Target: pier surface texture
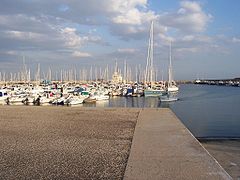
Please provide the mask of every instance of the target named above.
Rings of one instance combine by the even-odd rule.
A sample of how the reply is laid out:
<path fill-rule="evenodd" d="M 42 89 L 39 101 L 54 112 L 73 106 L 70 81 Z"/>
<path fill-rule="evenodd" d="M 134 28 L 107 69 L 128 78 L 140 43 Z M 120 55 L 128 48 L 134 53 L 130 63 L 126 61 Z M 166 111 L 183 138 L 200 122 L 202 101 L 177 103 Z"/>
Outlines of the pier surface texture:
<path fill-rule="evenodd" d="M 232 179 L 226 172 L 217 162 L 201 145 L 192 135 L 170 109 L 144 109 L 139 113 L 137 124 L 135 129 L 134 136 L 126 170 L 125 173 L 124 180 L 141 180 L 149 179 L 153 180 L 166 179 L 182 179 L 180 180 L 205 179 L 217 180 L 224 179 Z"/>
<path fill-rule="evenodd" d="M 173 113 L 170 109 L 137 109 L 131 108 L 127 109 L 121 108 L 84 108 L 78 107 L 74 108 L 64 107 L 4 106 L 0 106 L 0 179 L 115 179 L 134 179 L 139 180 L 144 179 L 212 179 L 232 179 L 191 134 Z"/>

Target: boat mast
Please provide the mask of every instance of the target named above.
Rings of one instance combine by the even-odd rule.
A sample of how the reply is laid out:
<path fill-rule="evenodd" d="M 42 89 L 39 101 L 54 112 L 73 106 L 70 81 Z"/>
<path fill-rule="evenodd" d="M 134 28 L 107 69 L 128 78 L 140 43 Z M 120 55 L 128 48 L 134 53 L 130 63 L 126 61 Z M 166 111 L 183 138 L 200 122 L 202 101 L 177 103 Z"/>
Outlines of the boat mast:
<path fill-rule="evenodd" d="M 92 66 L 90 68 L 90 82 L 94 81 L 93 80 L 93 79 Z"/>
<path fill-rule="evenodd" d="M 126 75 L 127 73 L 126 74 L 127 70 L 126 58 L 124 61 L 124 76 L 123 74 L 124 78 L 123 76 L 123 82 L 126 83 L 127 82 L 126 79 Z"/>
<path fill-rule="evenodd" d="M 169 53 L 169 63 L 168 76 L 169 76 L 168 79 L 169 77 L 168 83 L 168 87 L 171 87 L 172 85 L 173 78 L 172 75 L 172 51 L 171 53 L 172 49 L 171 41 L 170 40 Z"/>
<path fill-rule="evenodd" d="M 151 82 L 151 86 L 152 85 L 153 67 L 153 31 L 154 27 L 153 24 L 153 20 L 151 23 L 150 32 L 149 41 L 148 50 L 147 61 L 145 73 L 145 83 L 150 82 Z"/>
<path fill-rule="evenodd" d="M 150 54 L 151 52 L 150 57 L 150 78 L 151 86 L 152 88 L 153 82 L 153 29 L 154 29 L 153 25 L 153 21 L 152 20 L 152 25 L 151 40 L 151 49 Z"/>

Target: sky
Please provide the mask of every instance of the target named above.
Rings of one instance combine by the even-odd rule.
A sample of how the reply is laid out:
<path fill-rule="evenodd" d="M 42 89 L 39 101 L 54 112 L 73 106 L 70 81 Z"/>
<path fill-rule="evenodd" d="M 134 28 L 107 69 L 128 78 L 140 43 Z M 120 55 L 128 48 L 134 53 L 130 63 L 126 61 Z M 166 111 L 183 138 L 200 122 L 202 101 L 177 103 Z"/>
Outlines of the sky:
<path fill-rule="evenodd" d="M 125 60 L 131 68 L 146 66 L 149 32 L 151 21 L 154 21 L 154 66 L 166 79 L 169 60 L 169 42 L 172 41 L 172 61 L 175 80 L 190 80 L 198 78 L 231 78 L 240 77 L 240 49 L 240 13 L 239 9 L 240 5 L 240 0 L 201 0 L 195 1 L 181 0 L 77 0 L 1 0 L 0 13 L 0 72 L 14 72 L 19 71 L 23 63 L 23 56 L 28 67 L 34 72 L 40 62 L 42 72 L 50 67 L 54 70 L 75 68 L 104 67 L 108 65 L 114 67 L 116 60 L 121 68 Z"/>

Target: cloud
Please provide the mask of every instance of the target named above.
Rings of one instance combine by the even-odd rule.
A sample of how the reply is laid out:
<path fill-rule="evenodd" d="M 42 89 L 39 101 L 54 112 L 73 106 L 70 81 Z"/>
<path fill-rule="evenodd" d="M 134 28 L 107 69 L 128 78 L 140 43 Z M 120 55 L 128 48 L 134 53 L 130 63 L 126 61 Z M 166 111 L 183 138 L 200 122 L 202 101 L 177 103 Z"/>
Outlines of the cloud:
<path fill-rule="evenodd" d="M 178 52 L 188 52 L 195 53 L 199 51 L 200 50 L 196 47 L 190 47 L 188 48 L 179 48 L 175 50 Z"/>
<path fill-rule="evenodd" d="M 3 32 L 6 33 L 4 34 L 10 38 L 22 40 L 40 40 L 45 36 L 43 35 L 38 33 L 30 32 L 13 31 L 12 31 L 7 31 Z"/>
<path fill-rule="evenodd" d="M 236 43 L 240 43 L 240 38 L 234 37 L 232 38 L 232 42 Z"/>
<path fill-rule="evenodd" d="M 56 24 L 56 23 L 69 26 L 69 24 L 91 25 L 98 26 L 107 25 L 112 34 L 117 36 L 124 40 L 137 39 L 141 39 L 147 36 L 151 21 L 155 20 L 156 34 L 162 33 L 162 37 L 167 35 L 165 34 L 169 32 L 169 27 L 182 31 L 201 32 L 206 28 L 207 24 L 211 18 L 211 16 L 204 12 L 200 3 L 191 1 L 180 1 L 180 8 L 172 12 L 163 12 L 158 14 L 149 8 L 148 0 L 102 0 L 100 4 L 95 0 L 88 0 L 87 2 L 83 0 L 75 1 L 62 0 L 40 1 L 25 1 L 20 3 L 16 0 L 12 2 L 4 1 L 0 8 L 0 12 L 6 13 L 2 16 L 10 16 L 6 10 L 7 8 L 11 15 L 16 17 L 15 22 L 19 25 L 23 24 L 24 19 L 27 20 L 31 16 L 31 24 L 34 24 L 35 29 L 37 32 L 38 23 L 47 25 Z M 75 44 L 81 44 L 81 40 L 75 36 L 78 40 L 74 42 L 72 40 L 68 41 L 68 45 Z M 34 32 L 29 24 L 25 24 L 26 31 L 30 32 Z M 0 23 L 9 21 L 0 18 Z M 43 27 L 38 29 L 44 29 Z M 72 38 L 74 33 L 72 32 Z M 43 7 L 45 8 L 38 8 Z"/>
<path fill-rule="evenodd" d="M 122 53 L 131 53 L 129 54 L 134 53 L 138 51 L 137 49 L 129 48 L 121 48 L 117 50 L 117 52 Z"/>
<path fill-rule="evenodd" d="M 60 30 L 63 40 L 65 41 L 65 45 L 68 47 L 77 47 L 81 45 L 82 45 L 82 44 L 84 40 L 84 38 L 82 38 L 78 35 L 77 35 L 76 31 L 78 31 L 74 28 L 66 27 L 62 29 L 61 28 L 61 32 Z"/>
<path fill-rule="evenodd" d="M 0 51 L 0 54 L 5 55 L 18 55 L 18 52 L 11 50 L 7 50 L 9 51 Z"/>
<path fill-rule="evenodd" d="M 180 39 L 181 41 L 186 42 L 195 42 L 193 41 L 197 42 L 200 42 L 209 43 L 213 41 L 214 40 L 210 37 L 205 35 L 200 35 L 196 34 L 198 35 L 188 35 L 184 36 L 181 38 Z"/>
<path fill-rule="evenodd" d="M 152 11 L 150 10 L 146 10 L 144 11 L 137 7 L 144 7 L 144 9 L 146 9 L 147 1 L 145 0 L 143 1 L 128 1 L 128 3 L 124 3 L 127 1 L 121 1 L 121 2 L 123 6 L 117 5 L 122 8 L 115 8 L 115 16 L 111 18 L 112 22 L 118 24 L 137 25 L 142 25 L 146 22 L 150 22 L 152 20 L 156 19 L 157 15 Z M 131 2 L 133 3 L 130 3 Z"/>
<path fill-rule="evenodd" d="M 179 4 L 181 4 L 181 7 L 178 12 L 181 14 L 185 14 L 187 12 L 197 13 L 196 12 L 202 13 L 202 10 L 200 4 L 198 2 L 188 1 L 183 1 Z"/>
<path fill-rule="evenodd" d="M 78 58 L 88 58 L 95 59 L 94 64 L 101 60 L 119 58 L 129 58 L 133 63 L 138 62 L 145 62 L 148 42 L 150 23 L 154 19 L 154 40 L 157 53 L 168 46 L 169 41 L 173 41 L 175 46 L 182 52 L 190 52 L 195 53 L 194 49 L 202 50 L 204 45 L 210 46 L 213 40 L 207 36 L 201 35 L 207 27 L 212 18 L 211 15 L 204 11 L 203 7 L 199 2 L 193 1 L 180 1 L 179 7 L 170 11 L 163 11 L 157 12 L 150 8 L 149 0 L 101 0 L 101 3 L 97 0 L 80 0 L 76 1 L 62 0 L 21 1 L 17 0 L 8 1 L 2 0 L 0 8 L 0 52 L 15 52 L 20 55 L 23 53 L 28 54 L 29 58 L 41 59 L 40 61 L 46 63 L 56 62 L 59 63 L 67 63 Z M 133 43 L 133 48 L 128 48 L 130 43 Z M 13 56 L 15 54 L 7 53 L 4 54 Z M 97 53 L 98 57 L 94 57 Z"/>
<path fill-rule="evenodd" d="M 161 22 L 167 26 L 174 28 L 182 32 L 187 32 L 187 33 L 191 32 L 194 33 L 199 32 L 203 32 L 212 18 L 212 15 L 204 12 L 200 3 L 193 1 L 181 1 L 180 3 L 180 7 L 177 12 L 167 13 L 160 15 L 159 20 L 159 22 Z"/>
<path fill-rule="evenodd" d="M 86 52 L 74 51 L 72 54 L 73 57 L 81 57 L 79 58 L 84 57 L 91 57 L 92 55 Z"/>

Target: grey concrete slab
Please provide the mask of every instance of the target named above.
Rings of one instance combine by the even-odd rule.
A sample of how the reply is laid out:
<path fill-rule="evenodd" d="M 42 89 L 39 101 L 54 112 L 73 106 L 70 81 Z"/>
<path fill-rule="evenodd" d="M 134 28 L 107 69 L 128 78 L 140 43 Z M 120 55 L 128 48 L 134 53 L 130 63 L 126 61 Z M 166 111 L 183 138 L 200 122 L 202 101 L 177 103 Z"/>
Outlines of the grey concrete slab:
<path fill-rule="evenodd" d="M 140 112 L 134 134 L 134 136 L 128 161 L 124 177 L 124 180 L 159 179 L 182 179 L 186 180 L 199 179 L 209 179 L 213 180 L 222 179 L 232 179 L 218 163 L 201 145 L 175 115 L 170 109 L 144 109 Z"/>

